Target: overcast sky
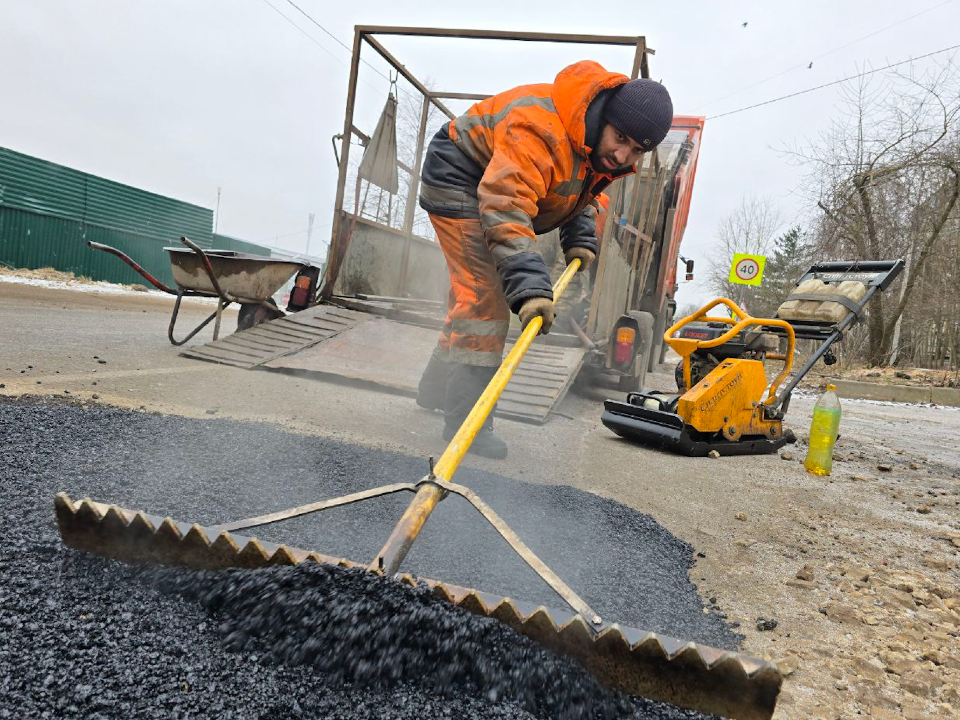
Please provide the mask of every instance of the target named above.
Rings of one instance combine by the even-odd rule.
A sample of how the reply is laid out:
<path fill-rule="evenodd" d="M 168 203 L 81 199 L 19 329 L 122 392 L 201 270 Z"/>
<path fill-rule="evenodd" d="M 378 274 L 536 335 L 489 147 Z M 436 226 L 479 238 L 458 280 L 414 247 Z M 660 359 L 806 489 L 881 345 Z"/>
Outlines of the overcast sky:
<path fill-rule="evenodd" d="M 314 249 L 329 237 L 337 172 L 330 139 L 342 129 L 350 53 L 282 0 L 0 0 L 0 145 L 213 209 L 221 185 L 220 232 L 303 252 L 307 214 L 317 213 Z M 608 0 L 602 3 L 490 1 L 462 6 L 436 2 L 294 0 L 343 44 L 351 45 L 355 24 L 414 25 L 644 36 L 657 53 L 651 60 L 652 77 L 667 84 L 677 113 L 715 115 L 959 43 L 960 1 L 843 0 L 695 2 Z M 770 196 L 780 206 L 786 226 L 802 220 L 803 204 L 797 192 L 803 173 L 784 158 L 782 148 L 816 137 L 838 111 L 839 91 L 834 87 L 753 110 L 707 121 L 683 253 L 704 263 L 718 223 L 746 195 Z M 493 93 L 528 82 L 548 82 L 568 63 L 587 57 L 629 74 L 632 52 L 592 47 L 384 37 L 382 42 L 415 73 L 445 90 Z M 356 125 L 371 133 L 388 92 L 388 82 L 372 68 L 363 65 Z M 696 285 L 683 287 L 679 302 L 701 300 L 708 293 Z M 386 75 L 386 65 L 368 48 L 363 57 Z M 450 103 L 459 112 L 468 104 Z"/>

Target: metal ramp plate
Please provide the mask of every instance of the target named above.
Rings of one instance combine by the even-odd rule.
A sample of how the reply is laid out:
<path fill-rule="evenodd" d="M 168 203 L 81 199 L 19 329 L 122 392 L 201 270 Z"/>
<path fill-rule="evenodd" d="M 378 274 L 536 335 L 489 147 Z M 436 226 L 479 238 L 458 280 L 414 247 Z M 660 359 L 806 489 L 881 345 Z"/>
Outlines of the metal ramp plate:
<path fill-rule="evenodd" d="M 368 322 L 357 325 L 332 338 L 296 353 L 271 360 L 264 365 L 269 368 L 303 371 L 319 376 L 334 376 L 370 383 L 406 394 L 415 394 L 421 374 L 436 344 L 438 334 L 436 330 L 400 323 L 367 314 Z"/>
<path fill-rule="evenodd" d="M 316 373 L 318 377 L 334 376 L 377 385 L 407 395 L 415 396 L 420 377 L 436 344 L 438 334 L 437 330 L 397 322 L 378 317 L 344 331 L 336 336 L 296 352 L 282 355 L 263 363 L 264 367 Z M 586 352 L 583 348 L 556 347 L 535 343 L 530 349 L 505 390 L 498 405 L 497 416 L 536 423 L 545 423 L 550 412 L 561 402 L 583 362 Z"/>
<path fill-rule="evenodd" d="M 186 348 L 180 352 L 182 356 L 244 368 L 251 368 L 263 365 L 276 358 L 301 351 L 323 342 L 370 320 L 370 315 L 330 305 L 320 305 L 297 313 L 265 323 L 243 331 L 227 335 L 204 345 Z"/>
<path fill-rule="evenodd" d="M 546 422 L 548 414 L 557 407 L 565 396 L 584 361 L 587 349 L 552 346 L 535 342 L 530 348 L 501 396 L 497 408 L 497 416 L 539 423 Z"/>

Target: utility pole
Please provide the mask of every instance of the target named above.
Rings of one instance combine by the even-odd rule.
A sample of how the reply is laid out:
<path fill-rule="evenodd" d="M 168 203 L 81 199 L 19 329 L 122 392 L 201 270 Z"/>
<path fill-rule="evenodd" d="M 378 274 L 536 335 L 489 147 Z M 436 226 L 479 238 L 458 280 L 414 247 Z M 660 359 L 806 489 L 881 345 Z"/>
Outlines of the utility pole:
<path fill-rule="evenodd" d="M 306 247 L 306 255 L 309 257 L 311 240 L 315 215 L 314 213 L 310 213 L 308 216 L 307 240 Z"/>
<path fill-rule="evenodd" d="M 217 200 L 215 216 L 215 223 L 214 234 L 217 234 L 219 218 L 219 211 L 222 188 L 218 185 L 217 192 Z"/>

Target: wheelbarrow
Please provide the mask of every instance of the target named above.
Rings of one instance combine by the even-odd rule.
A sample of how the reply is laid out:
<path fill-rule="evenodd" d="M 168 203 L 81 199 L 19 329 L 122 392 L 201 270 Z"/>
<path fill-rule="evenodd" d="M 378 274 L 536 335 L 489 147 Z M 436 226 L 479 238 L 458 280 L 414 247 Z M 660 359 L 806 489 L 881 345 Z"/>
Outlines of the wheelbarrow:
<path fill-rule="evenodd" d="M 238 331 L 285 315 L 272 299 L 272 295 L 296 273 L 305 267 L 302 263 L 225 250 L 204 250 L 184 236 L 179 239 L 187 248 L 168 247 L 163 249 L 169 254 L 176 289 L 172 289 L 157 279 L 121 250 L 88 240 L 88 247 L 115 255 L 126 263 L 156 288 L 176 297 L 168 329 L 168 337 L 173 346 L 183 345 L 215 319 L 213 340 L 218 339 L 223 309 L 234 303 L 239 304 Z M 217 309 L 180 340 L 175 339 L 174 332 L 183 297 L 217 297 Z"/>

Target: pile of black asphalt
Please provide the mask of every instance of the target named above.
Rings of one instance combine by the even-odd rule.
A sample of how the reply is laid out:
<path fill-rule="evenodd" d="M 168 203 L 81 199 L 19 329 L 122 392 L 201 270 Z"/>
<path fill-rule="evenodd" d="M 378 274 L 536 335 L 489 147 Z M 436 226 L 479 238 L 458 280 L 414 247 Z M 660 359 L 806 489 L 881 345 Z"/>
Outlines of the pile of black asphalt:
<path fill-rule="evenodd" d="M 124 565 L 64 548 L 53 519 L 52 498 L 57 491 L 187 521 L 210 525 L 392 482 L 416 480 L 427 470 L 421 459 L 342 442 L 289 433 L 272 426 L 217 419 L 200 420 L 39 399 L 0 399 L 0 479 L 4 488 L 4 510 L 0 515 L 0 718 L 56 718 L 207 717 L 270 720 L 292 718 L 704 718 L 700 714 L 604 690 L 585 670 L 490 619 L 471 615 L 438 599 L 424 587 L 412 588 L 364 572 L 314 564 L 254 571 L 203 572 Z M 693 551 L 642 513 L 577 489 L 527 483 L 464 468 L 457 480 L 474 488 L 560 576 L 565 578 L 605 619 L 732 650 L 740 640 L 716 608 L 707 612 L 688 577 Z M 563 605 L 466 502 L 452 496 L 436 510 L 403 567 L 409 572 L 558 608 Z M 262 539 L 359 560 L 373 557 L 411 496 L 405 494 L 256 529 Z"/>

